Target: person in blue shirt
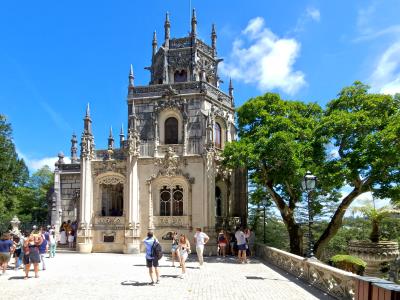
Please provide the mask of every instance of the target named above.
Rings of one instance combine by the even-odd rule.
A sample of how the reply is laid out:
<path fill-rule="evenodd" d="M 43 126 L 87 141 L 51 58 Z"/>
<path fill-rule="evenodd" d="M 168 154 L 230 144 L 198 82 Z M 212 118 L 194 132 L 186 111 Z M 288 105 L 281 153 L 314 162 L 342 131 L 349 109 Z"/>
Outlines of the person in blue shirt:
<path fill-rule="evenodd" d="M 48 241 L 47 241 L 44 228 L 42 227 L 40 231 L 41 236 L 43 240 L 39 247 L 40 260 L 42 264 L 42 269 L 43 271 L 46 270 L 45 259 L 44 259 L 48 250 Z"/>
<path fill-rule="evenodd" d="M 4 233 L 0 240 L 0 264 L 2 271 L 3 275 L 6 271 L 6 269 L 11 256 L 10 255 L 10 254 L 13 250 L 13 241 L 10 240 L 10 235 L 6 233 L 5 235 Z"/>
<path fill-rule="evenodd" d="M 153 267 L 154 267 L 156 278 L 156 282 L 158 285 L 159 281 L 159 265 L 158 258 L 152 256 L 152 248 L 154 244 L 155 240 L 156 241 L 158 242 L 156 238 L 153 236 L 153 232 L 149 231 L 147 235 L 147 238 L 143 240 L 146 250 L 146 263 L 148 270 L 149 268 L 149 273 L 151 280 L 151 284 L 153 285 L 154 284 L 153 273 Z"/>

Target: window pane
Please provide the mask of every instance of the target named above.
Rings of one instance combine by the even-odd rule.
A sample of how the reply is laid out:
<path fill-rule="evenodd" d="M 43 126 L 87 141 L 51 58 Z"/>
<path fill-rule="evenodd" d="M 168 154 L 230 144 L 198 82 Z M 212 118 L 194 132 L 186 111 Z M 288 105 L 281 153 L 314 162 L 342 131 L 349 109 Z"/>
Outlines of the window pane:
<path fill-rule="evenodd" d="M 182 216 L 183 214 L 183 188 L 179 187 L 181 186 L 176 186 L 173 190 L 173 215 L 176 216 Z"/>
<path fill-rule="evenodd" d="M 171 211 L 171 191 L 165 185 L 160 191 L 160 215 L 163 216 L 169 216 Z"/>
<path fill-rule="evenodd" d="M 215 140 L 215 147 L 217 148 L 221 148 L 221 126 L 217 123 L 216 122 L 214 126 L 214 130 L 215 136 L 214 135 Z"/>
<path fill-rule="evenodd" d="M 178 144 L 178 120 L 172 116 L 165 121 L 165 144 Z"/>

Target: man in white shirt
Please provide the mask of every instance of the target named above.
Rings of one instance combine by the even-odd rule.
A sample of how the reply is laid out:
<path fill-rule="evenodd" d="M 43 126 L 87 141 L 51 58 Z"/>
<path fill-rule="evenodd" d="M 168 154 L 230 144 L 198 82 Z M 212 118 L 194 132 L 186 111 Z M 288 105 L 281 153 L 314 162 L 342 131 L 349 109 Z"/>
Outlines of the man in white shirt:
<path fill-rule="evenodd" d="M 194 243 L 196 246 L 196 250 L 199 262 L 200 267 L 202 266 L 204 261 L 203 260 L 204 245 L 209 241 L 209 239 L 208 235 L 203 232 L 201 232 L 201 228 L 196 228 L 196 233 L 194 236 Z"/>
<path fill-rule="evenodd" d="M 238 258 L 240 263 L 247 263 L 246 253 L 247 247 L 246 236 L 243 231 L 243 228 L 241 227 L 237 227 L 236 230 L 235 237 L 237 241 L 238 253 Z"/>

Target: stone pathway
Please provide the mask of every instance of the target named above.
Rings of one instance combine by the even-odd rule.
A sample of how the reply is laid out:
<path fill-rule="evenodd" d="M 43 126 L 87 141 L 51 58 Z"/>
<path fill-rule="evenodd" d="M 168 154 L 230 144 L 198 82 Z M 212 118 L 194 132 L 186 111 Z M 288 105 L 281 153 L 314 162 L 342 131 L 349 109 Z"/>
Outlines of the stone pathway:
<path fill-rule="evenodd" d="M 189 258 L 187 274 L 183 279 L 179 278 L 181 268 L 172 268 L 169 257 L 165 257 L 160 261 L 161 283 L 153 286 L 148 285 L 149 279 L 148 272 L 145 263 L 144 255 L 132 255 L 96 253 L 94 254 L 58 253 L 55 259 L 46 259 L 47 271 L 40 271 L 40 278 L 35 279 L 32 271 L 28 280 L 24 280 L 23 271 L 8 270 L 5 275 L 0 275 L 0 299 L 4 300 L 13 299 L 27 299 L 31 300 L 52 299 L 60 300 L 65 299 L 75 299 L 79 300 L 102 299 L 106 300 L 121 299 L 166 299 L 170 300 L 187 299 L 255 299 L 259 300 L 270 299 L 278 300 L 325 299 L 333 299 L 318 290 L 274 267 L 265 264 L 254 258 L 249 264 L 237 264 L 234 258 L 230 257 L 225 258 L 205 257 L 205 267 L 198 269 L 194 254 Z"/>

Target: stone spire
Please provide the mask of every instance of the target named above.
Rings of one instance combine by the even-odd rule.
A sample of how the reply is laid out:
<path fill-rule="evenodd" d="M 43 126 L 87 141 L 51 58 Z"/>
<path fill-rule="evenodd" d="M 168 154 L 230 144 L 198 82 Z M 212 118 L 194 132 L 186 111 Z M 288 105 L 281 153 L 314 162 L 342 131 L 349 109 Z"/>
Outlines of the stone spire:
<path fill-rule="evenodd" d="M 134 78 L 133 67 L 131 63 L 130 67 L 129 78 L 129 87 L 134 87 Z"/>
<path fill-rule="evenodd" d="M 169 14 L 167 11 L 166 15 L 165 24 L 164 22 L 165 36 L 165 44 L 164 44 L 167 49 L 169 47 L 170 33 L 170 25 Z"/>
<path fill-rule="evenodd" d="M 71 163 L 73 164 L 78 162 L 77 151 L 77 138 L 75 133 L 72 134 L 71 143 Z"/>
<path fill-rule="evenodd" d="M 84 134 L 88 135 L 92 135 L 92 128 L 91 124 L 92 122 L 90 116 L 90 111 L 89 102 L 87 105 L 86 111 L 86 115 L 84 119 Z"/>
<path fill-rule="evenodd" d="M 233 92 L 234 88 L 233 87 L 232 80 L 230 77 L 229 84 L 229 96 L 232 97 L 233 97 Z"/>
<path fill-rule="evenodd" d="M 212 30 L 211 35 L 212 47 L 214 51 L 214 57 L 216 54 L 216 44 L 217 36 L 215 26 L 215 24 L 212 24 Z"/>
<path fill-rule="evenodd" d="M 125 139 L 124 133 L 123 124 L 121 124 L 121 128 L 119 136 L 120 138 L 120 148 L 123 148 L 123 144 Z"/>
<path fill-rule="evenodd" d="M 196 37 L 197 33 L 197 23 L 196 12 L 194 8 L 192 11 L 191 28 L 191 33 L 192 37 Z"/>
<path fill-rule="evenodd" d="M 131 130 L 135 131 L 136 129 L 136 115 L 134 102 L 132 100 L 132 102 L 129 115 L 128 118 L 128 137 Z"/>
<path fill-rule="evenodd" d="M 152 48 L 152 57 L 154 58 L 156 54 L 157 50 L 157 38 L 156 31 L 153 32 Z"/>
<path fill-rule="evenodd" d="M 110 128 L 110 131 L 108 139 L 108 149 L 110 150 L 114 149 L 114 140 L 112 130 L 112 125 Z"/>

